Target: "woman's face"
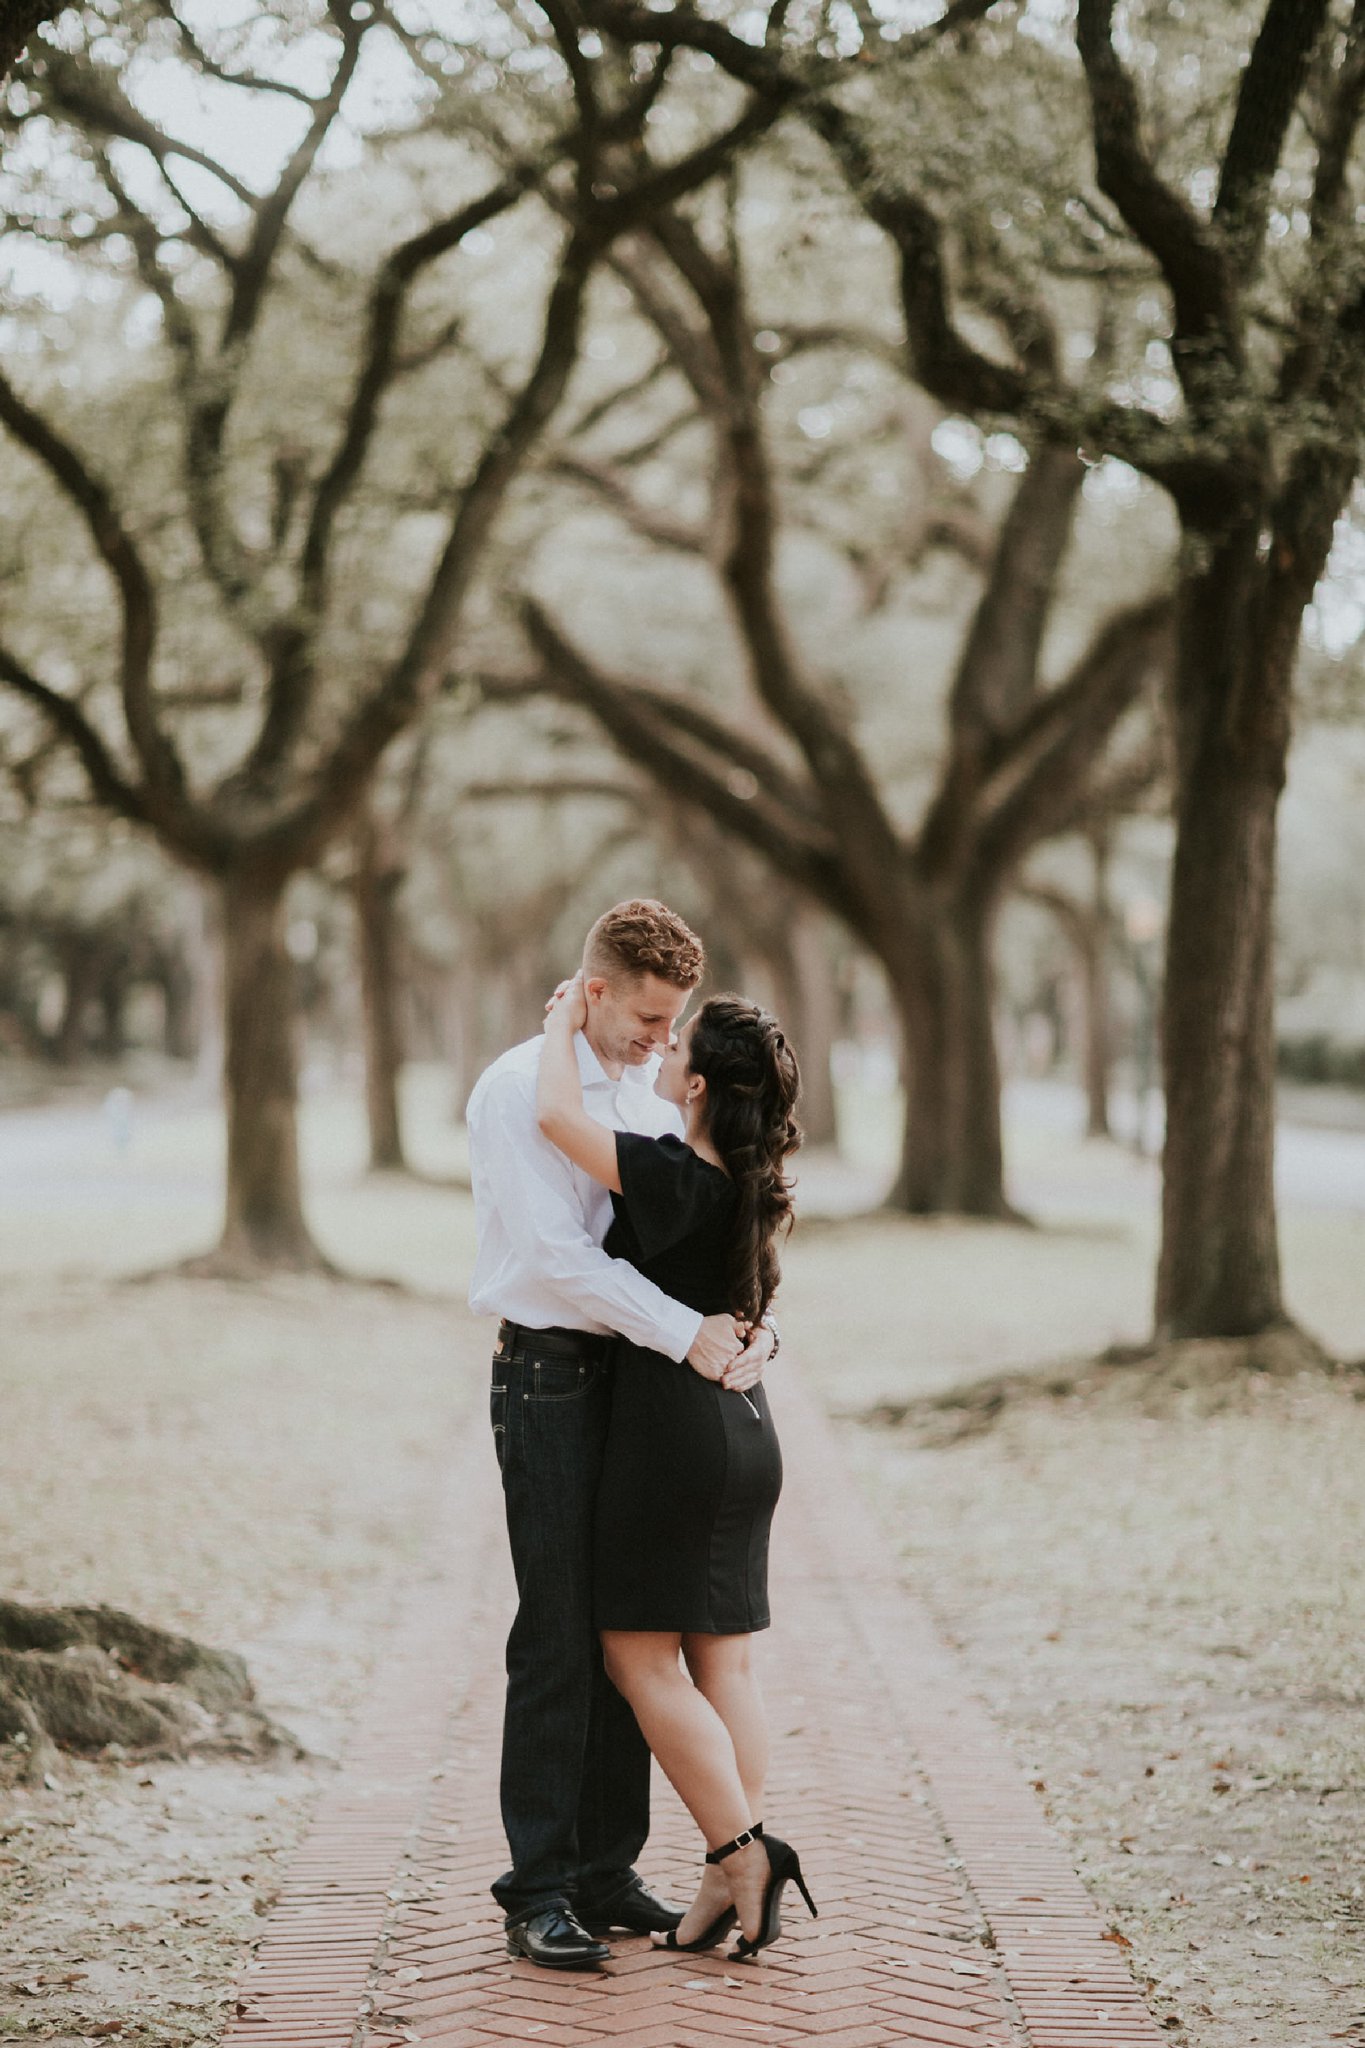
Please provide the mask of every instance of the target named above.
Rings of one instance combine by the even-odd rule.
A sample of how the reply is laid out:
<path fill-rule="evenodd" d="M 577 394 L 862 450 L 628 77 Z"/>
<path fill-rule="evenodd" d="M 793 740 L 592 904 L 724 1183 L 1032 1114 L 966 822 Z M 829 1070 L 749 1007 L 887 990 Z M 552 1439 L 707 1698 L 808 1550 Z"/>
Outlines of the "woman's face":
<path fill-rule="evenodd" d="M 663 1056 L 655 1084 L 655 1091 L 685 1112 L 687 1104 L 690 1069 L 690 1042 L 696 1019 L 691 1019 L 674 1033 Z"/>

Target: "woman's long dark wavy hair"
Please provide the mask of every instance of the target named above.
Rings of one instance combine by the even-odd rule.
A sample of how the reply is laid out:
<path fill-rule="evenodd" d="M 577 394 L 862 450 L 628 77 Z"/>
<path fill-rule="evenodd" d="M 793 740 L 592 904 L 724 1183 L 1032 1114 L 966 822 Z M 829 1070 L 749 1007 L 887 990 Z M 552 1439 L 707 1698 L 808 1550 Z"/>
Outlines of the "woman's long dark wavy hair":
<path fill-rule="evenodd" d="M 689 1067 L 707 1082 L 707 1134 L 739 1191 L 739 1213 L 731 1264 L 732 1311 L 754 1322 L 766 1311 L 779 1281 L 776 1235 L 791 1225 L 793 1204 L 782 1163 L 801 1143 L 801 1132 L 794 1115 L 801 1085 L 795 1055 L 775 1017 L 732 993 L 708 997 L 697 1014 L 689 1045 Z"/>

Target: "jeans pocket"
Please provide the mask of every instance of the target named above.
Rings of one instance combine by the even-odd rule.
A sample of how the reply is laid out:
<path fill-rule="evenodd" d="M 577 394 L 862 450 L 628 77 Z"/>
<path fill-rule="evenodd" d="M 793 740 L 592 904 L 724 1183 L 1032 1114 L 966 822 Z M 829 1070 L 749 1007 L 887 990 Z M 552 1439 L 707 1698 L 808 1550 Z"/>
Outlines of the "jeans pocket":
<path fill-rule="evenodd" d="M 505 1456 L 508 1385 L 494 1382 L 490 1390 L 490 1412 L 495 1451 L 500 1471 L 503 1467 Z"/>
<path fill-rule="evenodd" d="M 598 1380 L 601 1369 L 598 1364 L 563 1358 L 531 1360 L 526 1398 L 532 1402 L 543 1404 L 575 1400 L 586 1394 Z"/>

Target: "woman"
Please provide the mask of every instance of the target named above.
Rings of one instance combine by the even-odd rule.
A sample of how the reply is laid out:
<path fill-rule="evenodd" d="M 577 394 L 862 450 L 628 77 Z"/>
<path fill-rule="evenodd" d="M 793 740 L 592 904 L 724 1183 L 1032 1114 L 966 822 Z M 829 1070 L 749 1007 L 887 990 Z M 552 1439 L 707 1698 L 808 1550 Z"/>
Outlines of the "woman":
<path fill-rule="evenodd" d="M 764 1389 L 735 1393 L 662 1355 L 621 1341 L 595 1535 L 594 1604 L 608 1675 L 632 1706 L 645 1738 L 706 1839 L 706 1870 L 684 1920 L 658 1944 L 689 1951 L 713 1947 L 739 1922 L 736 1958 L 750 1958 L 779 1936 L 783 1886 L 796 1881 L 812 1913 L 816 1911 L 790 1845 L 764 1833 L 761 1815 L 768 1749 L 766 1722 L 751 1657 L 752 1634 L 769 1625 L 766 1580 L 769 1525 L 781 1485 L 781 1459 Z M 580 975 L 550 1007 L 536 1106 L 541 1132 L 612 1193 L 615 1218 L 605 1246 L 701 1314 L 731 1312 L 745 1328 L 765 1313 L 778 1281 L 775 1235 L 790 1223 L 791 1199 L 781 1166 L 800 1141 L 793 1115 L 799 1083 L 796 1061 L 774 1018 L 733 996 L 711 997 L 675 1037 L 655 1086 L 685 1117 L 685 1141 L 609 1130 L 585 1113 L 573 1039 L 587 1015 Z"/>

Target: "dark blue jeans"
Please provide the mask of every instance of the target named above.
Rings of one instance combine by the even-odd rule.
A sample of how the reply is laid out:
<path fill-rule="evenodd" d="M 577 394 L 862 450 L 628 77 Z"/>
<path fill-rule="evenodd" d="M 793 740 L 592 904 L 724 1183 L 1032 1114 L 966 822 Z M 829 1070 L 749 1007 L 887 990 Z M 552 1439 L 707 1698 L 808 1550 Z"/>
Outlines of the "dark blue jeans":
<path fill-rule="evenodd" d="M 606 1677 L 592 1615 L 592 1530 L 610 1403 L 610 1353 L 601 1345 L 589 1361 L 537 1353 L 534 1332 L 526 1331 L 510 1351 L 493 1355 L 491 1406 L 519 1604 L 507 1643 L 507 1687 L 501 1771 L 501 1809 L 513 1864 L 491 1887 L 508 1919 L 519 1919 L 552 1904 L 568 1903 L 588 1912 L 628 1882 L 649 1826 L 649 1753 L 631 1709 Z"/>

